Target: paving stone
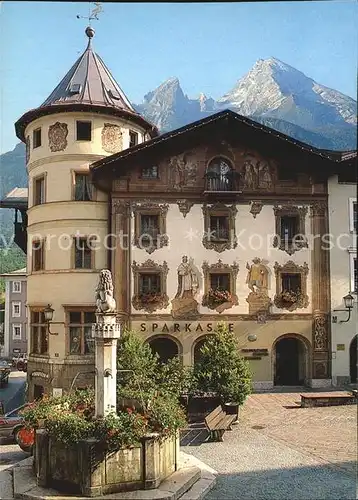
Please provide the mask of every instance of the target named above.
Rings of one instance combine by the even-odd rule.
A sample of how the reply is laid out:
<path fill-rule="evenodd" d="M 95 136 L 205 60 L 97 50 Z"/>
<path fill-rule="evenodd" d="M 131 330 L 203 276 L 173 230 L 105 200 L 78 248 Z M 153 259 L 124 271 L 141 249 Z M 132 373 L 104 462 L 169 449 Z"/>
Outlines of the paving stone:
<path fill-rule="evenodd" d="M 312 408 L 300 408 L 300 394 L 303 390 L 299 389 L 295 392 L 254 394 L 249 397 L 241 413 L 239 424 L 230 432 L 225 433 L 223 443 L 204 443 L 200 446 L 184 446 L 182 450 L 198 458 L 218 472 L 216 485 L 206 496 L 206 500 L 220 500 L 273 499 L 277 500 L 296 499 L 338 498 L 349 499 L 356 498 L 355 478 L 357 451 L 357 408 L 352 406 Z"/>
<path fill-rule="evenodd" d="M 0 499 L 9 499 L 9 500 L 14 498 L 13 491 L 13 486 L 12 471 L 10 470 L 5 470 L 1 472 L 0 473 Z"/>

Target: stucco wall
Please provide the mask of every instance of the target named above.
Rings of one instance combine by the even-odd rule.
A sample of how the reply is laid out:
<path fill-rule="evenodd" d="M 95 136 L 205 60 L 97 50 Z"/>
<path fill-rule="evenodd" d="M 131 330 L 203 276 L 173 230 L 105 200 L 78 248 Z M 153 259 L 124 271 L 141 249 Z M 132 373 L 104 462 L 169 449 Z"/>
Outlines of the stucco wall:
<path fill-rule="evenodd" d="M 185 218 L 179 210 L 178 205 L 173 203 L 169 205 L 167 216 L 166 228 L 169 239 L 169 245 L 155 250 L 150 256 L 144 249 L 133 247 L 131 251 L 131 260 L 141 264 L 149 258 L 160 264 L 166 261 L 169 269 L 167 279 L 167 294 L 170 300 L 174 298 L 177 291 L 177 269 L 184 255 L 193 258 L 194 264 L 200 276 L 199 280 L 200 290 L 196 298 L 200 304 L 204 293 L 202 264 L 205 260 L 210 264 L 217 263 L 220 258 L 223 263 L 231 265 L 235 262 L 240 266 L 236 282 L 236 290 L 239 303 L 228 310 L 227 314 L 247 314 L 249 310 L 246 299 L 250 291 L 246 283 L 247 270 L 246 263 L 252 264 L 252 258 L 257 257 L 262 259 L 270 271 L 268 293 L 272 300 L 276 292 L 276 281 L 273 267 L 276 261 L 282 265 L 291 260 L 298 265 L 303 265 L 305 261 L 311 270 L 311 248 L 303 248 L 290 256 L 284 251 L 272 247 L 272 240 L 275 233 L 275 217 L 272 205 L 264 205 L 260 214 L 254 218 L 250 211 L 249 204 L 236 204 L 238 212 L 235 218 L 236 232 L 238 239 L 237 247 L 220 253 L 213 250 L 206 249 L 202 243 L 204 228 L 204 218 L 201 204 L 195 204 Z M 306 236 L 311 235 L 309 211 L 306 216 L 305 226 Z M 203 314 L 220 314 L 200 305 L 199 312 Z M 311 272 L 307 277 L 307 295 L 311 297 Z M 307 308 L 297 310 L 292 313 L 311 313 L 311 307 L 310 302 Z M 166 309 L 157 310 L 156 314 L 170 313 L 171 307 L 170 302 Z M 272 313 L 283 311 L 273 306 Z M 132 222 L 132 237 L 134 237 L 134 226 Z M 132 306 L 132 313 L 138 312 Z M 132 274 L 132 289 L 134 284 Z"/>
<path fill-rule="evenodd" d="M 352 183 L 338 183 L 338 176 L 334 176 L 328 181 L 329 203 L 329 225 L 333 243 L 330 254 L 331 290 L 331 299 L 332 315 L 337 317 L 337 323 L 332 323 L 332 373 L 333 383 L 348 381 L 350 372 L 349 363 L 349 351 L 351 342 L 358 332 L 357 295 L 353 294 L 355 300 L 350 321 L 343 323 L 338 322 L 347 319 L 349 313 L 343 312 L 335 312 L 334 309 L 344 309 L 343 297 L 351 291 L 351 264 L 353 255 L 357 256 L 356 240 L 357 236 L 354 232 L 350 231 L 350 199 L 357 199 L 356 185 Z"/>

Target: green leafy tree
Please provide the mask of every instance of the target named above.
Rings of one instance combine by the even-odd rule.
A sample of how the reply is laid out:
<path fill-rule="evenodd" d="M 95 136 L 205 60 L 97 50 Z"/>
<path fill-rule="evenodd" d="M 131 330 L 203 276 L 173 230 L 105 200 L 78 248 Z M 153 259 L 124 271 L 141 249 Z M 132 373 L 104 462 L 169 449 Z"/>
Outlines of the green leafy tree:
<path fill-rule="evenodd" d="M 166 362 L 160 364 L 157 376 L 157 383 L 163 393 L 165 392 L 177 397 L 185 393 L 190 393 L 194 384 L 193 371 L 191 367 L 183 366 L 182 360 L 177 356 L 176 356 Z"/>
<path fill-rule="evenodd" d="M 158 355 L 154 354 L 151 349 L 149 344 L 144 342 L 138 335 L 130 331 L 124 331 L 118 342 L 117 353 L 117 394 L 119 398 L 137 398 L 142 399 L 144 392 L 149 398 L 156 390 L 156 380 L 158 368 Z"/>
<path fill-rule="evenodd" d="M 209 336 L 205 341 L 200 351 L 200 357 L 194 368 L 194 375 L 196 379 L 197 387 L 201 392 L 212 392 L 218 394 L 221 398 L 223 403 L 233 402 L 234 403 L 242 404 L 251 391 L 251 385 L 252 377 L 248 362 L 240 356 L 236 340 L 234 334 L 230 332 L 225 323 L 220 323 L 213 335 Z"/>

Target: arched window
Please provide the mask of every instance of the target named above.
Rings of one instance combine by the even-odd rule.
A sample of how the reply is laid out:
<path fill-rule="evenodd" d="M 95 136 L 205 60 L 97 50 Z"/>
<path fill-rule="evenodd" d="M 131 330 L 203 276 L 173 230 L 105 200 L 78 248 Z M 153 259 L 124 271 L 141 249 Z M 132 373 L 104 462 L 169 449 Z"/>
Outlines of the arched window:
<path fill-rule="evenodd" d="M 148 342 L 153 352 L 158 354 L 160 362 L 165 363 L 179 354 L 178 346 L 176 342 L 170 338 L 166 337 L 157 337 L 152 339 L 151 338 Z"/>
<path fill-rule="evenodd" d="M 226 159 L 222 157 L 216 157 L 210 161 L 207 167 L 205 176 L 206 178 L 206 191 L 230 191 L 234 190 L 234 182 L 235 178 L 234 171 L 230 162 Z"/>

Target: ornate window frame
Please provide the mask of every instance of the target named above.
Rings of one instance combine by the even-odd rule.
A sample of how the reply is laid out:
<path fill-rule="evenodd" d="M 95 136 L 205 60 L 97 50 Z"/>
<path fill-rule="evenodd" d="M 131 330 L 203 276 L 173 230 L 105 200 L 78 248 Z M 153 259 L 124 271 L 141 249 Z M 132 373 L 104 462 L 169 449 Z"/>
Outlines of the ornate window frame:
<path fill-rule="evenodd" d="M 235 204 L 228 206 L 225 204 L 219 202 L 209 206 L 208 204 L 204 203 L 202 207 L 204 218 L 204 232 L 202 242 L 203 245 L 206 249 L 213 250 L 220 253 L 226 250 L 232 249 L 237 247 L 237 243 L 235 219 L 237 213 L 237 209 Z M 216 240 L 212 238 L 210 227 L 210 216 L 224 216 L 228 218 L 229 239 L 225 241 Z"/>
<path fill-rule="evenodd" d="M 150 259 L 148 259 L 139 265 L 135 260 L 132 264 L 132 269 L 134 285 L 134 294 L 132 298 L 132 304 L 135 310 L 144 310 L 149 313 L 151 313 L 159 309 L 164 309 L 168 307 L 169 303 L 169 298 L 166 293 L 167 287 L 167 277 L 169 268 L 165 260 L 162 265 L 157 263 Z M 140 295 L 140 276 L 142 273 L 149 274 L 151 273 L 160 275 L 160 284 L 161 292 L 158 296 L 155 301 L 148 303 L 143 301 Z"/>
<path fill-rule="evenodd" d="M 283 265 L 281 265 L 277 262 L 275 262 L 274 269 L 276 280 L 276 294 L 274 298 L 274 303 L 277 308 L 281 309 L 285 309 L 289 311 L 293 311 L 300 308 L 307 308 L 309 304 L 309 298 L 307 294 L 307 278 L 309 270 L 308 265 L 306 262 L 301 266 L 290 260 Z M 297 301 L 292 303 L 291 306 L 287 306 L 287 304 L 282 301 L 281 295 L 283 291 L 282 286 L 282 274 L 299 274 L 301 279 L 301 293 L 300 293 Z"/>
<path fill-rule="evenodd" d="M 238 298 L 236 292 L 236 282 L 239 270 L 239 266 L 235 261 L 232 265 L 228 264 L 224 264 L 220 258 L 217 263 L 209 265 L 207 261 L 204 261 L 202 267 L 204 278 L 204 293 L 202 301 L 202 305 L 218 312 L 221 312 L 226 309 L 230 308 L 234 305 L 238 305 Z M 219 305 L 215 305 L 211 304 L 208 296 L 211 285 L 210 279 L 212 274 L 229 274 L 230 278 L 230 288 L 231 300 Z"/>
<path fill-rule="evenodd" d="M 137 247 L 143 249 L 150 254 L 156 250 L 165 246 L 168 246 L 169 240 L 168 236 L 166 233 L 166 217 L 168 212 L 169 206 L 168 204 L 160 204 L 149 201 L 142 201 L 144 202 L 133 203 L 131 208 L 134 216 L 134 237 L 133 244 Z M 143 246 L 141 243 L 141 215 L 154 215 L 158 216 L 159 222 L 159 234 L 156 241 L 150 246 Z"/>
<path fill-rule="evenodd" d="M 308 206 L 282 205 L 276 205 L 273 207 L 275 218 L 275 230 L 276 234 L 273 241 L 273 247 L 285 251 L 290 255 L 303 248 L 308 248 L 308 244 L 305 232 L 305 221 L 308 210 Z M 286 216 L 298 216 L 298 235 L 295 236 L 291 242 L 287 242 L 288 244 L 281 238 L 281 219 Z"/>

